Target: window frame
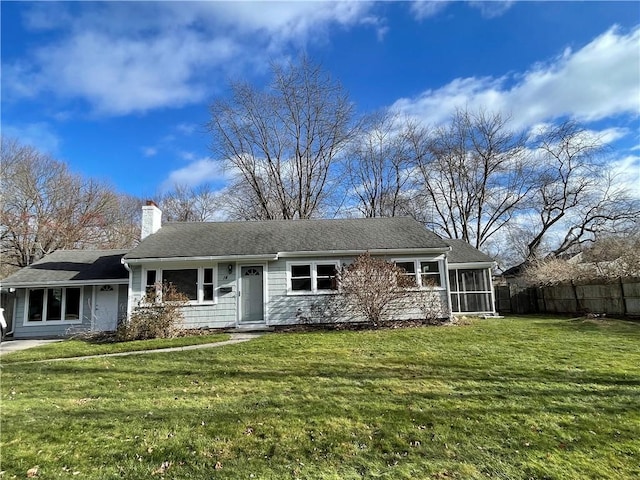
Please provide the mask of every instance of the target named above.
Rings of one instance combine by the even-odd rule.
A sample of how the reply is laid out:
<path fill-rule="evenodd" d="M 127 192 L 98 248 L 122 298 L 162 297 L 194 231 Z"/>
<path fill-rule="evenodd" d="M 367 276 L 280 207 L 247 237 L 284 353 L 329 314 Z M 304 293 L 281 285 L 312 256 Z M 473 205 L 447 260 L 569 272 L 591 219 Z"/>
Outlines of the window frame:
<path fill-rule="evenodd" d="M 166 270 L 196 270 L 197 274 L 196 299 L 187 301 L 185 305 L 216 305 L 218 302 L 218 264 L 194 266 L 180 263 L 182 264 L 169 264 L 156 268 L 142 268 L 141 289 L 142 299 L 147 293 L 148 272 L 155 272 L 156 297 L 155 298 L 156 303 L 162 303 L 161 291 L 158 287 L 164 282 L 164 276 L 163 272 Z M 213 294 L 212 300 L 204 300 L 204 287 L 209 285 L 212 286 Z M 212 282 L 205 282 L 205 269 L 212 269 Z"/>
<path fill-rule="evenodd" d="M 318 289 L 318 266 L 329 265 L 333 266 L 337 273 L 340 269 L 340 260 L 323 260 L 303 261 L 292 261 L 286 262 L 286 277 L 287 295 L 330 295 L 339 293 L 339 289 L 337 283 L 335 289 Z M 292 277 L 292 267 L 297 266 L 310 266 L 311 290 L 293 290 L 292 285 L 292 280 L 295 278 L 308 278 L 306 277 Z M 319 278 L 328 278 L 323 275 Z"/>
<path fill-rule="evenodd" d="M 414 267 L 414 272 L 406 273 L 405 275 L 409 276 L 413 275 L 415 286 L 413 286 L 408 288 L 438 290 L 447 290 L 446 283 L 448 279 L 445 274 L 445 265 L 443 257 L 430 258 L 420 257 L 413 257 L 409 258 L 394 258 L 390 261 L 395 265 L 402 263 L 413 263 Z M 437 263 L 438 267 L 438 273 L 440 280 L 440 284 L 435 286 L 423 285 L 422 279 L 423 275 L 428 276 L 436 276 L 436 273 L 429 273 L 423 274 L 421 270 L 421 263 Z"/>
<path fill-rule="evenodd" d="M 25 326 L 40 325 L 67 325 L 80 324 L 83 322 L 84 306 L 84 288 L 81 284 L 77 286 L 55 286 L 27 288 L 25 296 L 24 317 L 23 323 Z M 49 292 L 58 289 L 62 290 L 60 310 L 60 319 L 48 320 L 48 314 Z M 77 318 L 71 319 L 67 319 L 67 289 L 75 289 L 79 290 L 79 312 Z M 30 320 L 29 315 L 31 295 L 34 290 L 43 290 L 41 316 L 41 320 Z"/>

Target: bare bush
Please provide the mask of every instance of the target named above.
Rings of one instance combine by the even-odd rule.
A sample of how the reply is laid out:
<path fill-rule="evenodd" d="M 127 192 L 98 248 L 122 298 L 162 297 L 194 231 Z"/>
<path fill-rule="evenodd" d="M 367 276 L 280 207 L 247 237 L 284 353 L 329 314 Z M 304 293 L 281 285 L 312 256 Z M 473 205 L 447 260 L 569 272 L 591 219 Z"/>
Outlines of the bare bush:
<path fill-rule="evenodd" d="M 130 319 L 119 326 L 116 335 L 117 341 L 124 341 L 141 340 L 157 338 L 172 338 L 176 336 L 184 319 L 181 308 L 188 302 L 187 296 L 177 290 L 173 284 L 164 283 L 163 285 L 158 284 L 156 290 L 147 294 L 133 311 Z"/>
<path fill-rule="evenodd" d="M 640 277 L 640 234 L 625 236 L 610 236 L 599 239 L 592 245 L 569 260 L 550 257 L 542 260 L 535 260 L 526 267 L 524 273 L 525 280 L 529 283 L 535 285 L 551 285 L 563 282 L 589 280 L 604 280 L 616 278 Z"/>
<path fill-rule="evenodd" d="M 375 325 L 383 319 L 392 303 L 408 296 L 410 292 L 407 288 L 415 285 L 404 270 L 392 263 L 373 257 L 367 252 L 357 257 L 354 263 L 344 269 L 339 273 L 338 278 L 341 292 L 344 296 L 345 304 L 364 316 Z"/>

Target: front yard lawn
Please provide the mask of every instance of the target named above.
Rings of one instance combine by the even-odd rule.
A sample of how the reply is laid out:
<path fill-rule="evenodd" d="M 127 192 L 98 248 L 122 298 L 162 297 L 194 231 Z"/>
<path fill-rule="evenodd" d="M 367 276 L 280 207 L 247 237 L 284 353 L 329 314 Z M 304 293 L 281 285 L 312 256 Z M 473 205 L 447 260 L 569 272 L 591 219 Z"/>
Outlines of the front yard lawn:
<path fill-rule="evenodd" d="M 44 345 L 34 348 L 3 354 L 0 358 L 0 364 L 37 361 L 60 358 L 67 358 L 96 355 L 160 349 L 221 342 L 229 339 L 231 335 L 220 333 L 218 334 L 198 335 L 164 339 L 156 339 L 120 342 L 96 342 L 83 340 L 71 339 Z"/>
<path fill-rule="evenodd" d="M 327 332 L 267 335 L 245 343 L 213 349 L 45 363 L 9 364 L 2 365 L 0 454 L 2 479 L 25 478 L 29 469 L 37 478 L 128 479 L 281 479 L 292 478 L 319 479 L 463 479 L 496 478 L 509 479 L 640 478 L 640 324 L 613 320 L 511 318 L 480 320 L 466 326 L 349 332 Z"/>

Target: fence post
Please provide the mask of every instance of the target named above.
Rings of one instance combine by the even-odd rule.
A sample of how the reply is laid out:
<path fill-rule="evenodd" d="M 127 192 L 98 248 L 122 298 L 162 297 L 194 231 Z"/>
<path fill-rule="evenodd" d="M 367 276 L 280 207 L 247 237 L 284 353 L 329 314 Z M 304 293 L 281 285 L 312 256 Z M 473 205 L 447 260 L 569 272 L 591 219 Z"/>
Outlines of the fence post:
<path fill-rule="evenodd" d="M 573 280 L 571 280 L 571 284 L 574 295 L 574 297 L 576 304 L 576 313 L 581 313 L 583 309 L 581 307 L 580 302 L 578 297 L 577 288 Z"/>
<path fill-rule="evenodd" d="M 619 281 L 621 296 L 622 305 L 623 309 L 623 315 L 627 315 L 627 305 L 625 296 L 624 291 L 624 285 L 622 277 L 619 277 Z"/>

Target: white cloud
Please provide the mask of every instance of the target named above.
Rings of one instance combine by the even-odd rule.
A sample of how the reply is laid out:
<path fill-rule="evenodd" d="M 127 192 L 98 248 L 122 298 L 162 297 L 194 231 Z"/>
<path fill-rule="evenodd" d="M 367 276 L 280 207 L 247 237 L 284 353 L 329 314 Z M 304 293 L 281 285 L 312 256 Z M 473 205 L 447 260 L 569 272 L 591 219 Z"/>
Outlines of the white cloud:
<path fill-rule="evenodd" d="M 299 49 L 311 39 L 328 38 L 328 28 L 335 25 L 346 27 L 357 24 L 374 25 L 379 35 L 384 33 L 384 24 L 371 13 L 374 4 L 367 2 L 328 2 L 127 2 L 77 3 L 57 11 L 47 4 L 34 4 L 25 19 L 25 27 L 35 31 L 47 31 L 54 40 L 31 51 L 20 61 L 3 65 L 5 96 L 30 97 L 45 93 L 52 93 L 64 98 L 80 98 L 87 102 L 93 112 L 102 115 L 123 115 L 166 107 L 177 107 L 202 101 L 218 89 L 227 76 L 243 75 L 250 66 L 252 71 L 264 71 L 269 59 L 283 56 L 292 47 Z"/>
<path fill-rule="evenodd" d="M 57 133 L 52 128 L 49 124 L 42 122 L 33 123 L 18 125 L 12 125 L 2 124 L 2 132 L 3 136 L 16 138 L 23 144 L 29 145 L 37 149 L 43 153 L 56 154 L 61 146 L 61 140 Z"/>
<path fill-rule="evenodd" d="M 478 9 L 483 17 L 488 19 L 495 18 L 502 15 L 513 6 L 515 0 L 494 0 L 488 1 L 470 1 L 469 4 L 471 6 Z"/>
<path fill-rule="evenodd" d="M 410 10 L 416 20 L 421 20 L 437 16 L 447 8 L 453 0 L 442 0 L 428 1 L 418 0 L 411 3 Z M 480 11 L 481 16 L 488 19 L 495 18 L 502 15 L 512 7 L 516 0 L 503 0 L 473 1 L 466 2 L 469 6 Z"/>
<path fill-rule="evenodd" d="M 156 155 L 157 155 L 158 151 L 157 148 L 153 147 L 144 147 L 142 150 L 143 155 L 146 157 L 152 157 Z"/>
<path fill-rule="evenodd" d="M 552 61 L 535 65 L 522 74 L 499 77 L 469 78 L 459 78 L 438 89 L 426 91 L 414 98 L 402 98 L 391 107 L 431 124 L 438 124 L 448 119 L 456 108 L 461 108 L 498 110 L 511 115 L 516 125 L 524 128 L 561 117 L 570 117 L 582 121 L 592 121 L 623 114 L 640 115 L 640 56 L 637 51 L 640 40 L 640 27 L 624 35 L 615 26 L 575 52 L 568 49 Z"/>
<path fill-rule="evenodd" d="M 640 200 L 640 156 L 636 155 L 628 155 L 621 158 L 615 159 L 610 163 L 614 177 L 615 185 L 618 188 L 627 190 L 634 198 Z"/>
<path fill-rule="evenodd" d="M 178 132 L 182 134 L 187 136 L 191 135 L 195 132 L 198 127 L 198 125 L 191 123 L 180 123 L 175 127 Z"/>
<path fill-rule="evenodd" d="M 190 187 L 194 187 L 209 182 L 226 182 L 229 178 L 229 172 L 225 171 L 221 163 L 208 157 L 205 157 L 192 162 L 184 167 L 171 172 L 161 186 L 161 190 L 168 191 L 176 185 L 181 185 Z"/>
<path fill-rule="evenodd" d="M 434 17 L 444 10 L 448 6 L 449 2 L 444 0 L 438 1 L 416 1 L 412 2 L 410 8 L 411 12 L 416 20 L 422 20 L 426 18 Z"/>

